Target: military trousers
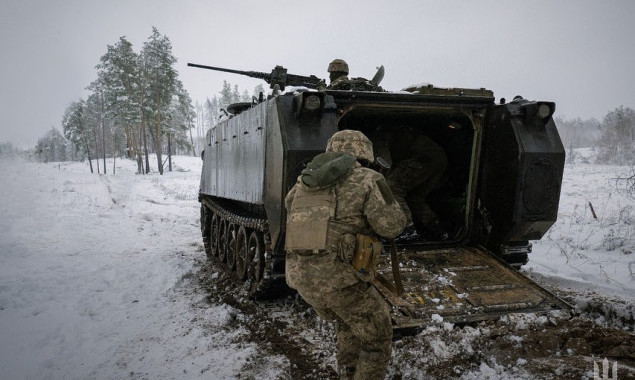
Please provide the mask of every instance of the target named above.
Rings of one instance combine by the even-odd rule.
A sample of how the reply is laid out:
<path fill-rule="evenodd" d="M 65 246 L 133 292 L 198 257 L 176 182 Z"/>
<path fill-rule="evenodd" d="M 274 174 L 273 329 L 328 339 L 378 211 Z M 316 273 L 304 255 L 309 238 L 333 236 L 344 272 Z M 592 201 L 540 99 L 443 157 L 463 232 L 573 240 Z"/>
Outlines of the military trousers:
<path fill-rule="evenodd" d="M 392 326 L 388 306 L 377 290 L 368 283 L 361 281 L 353 285 L 329 292 L 322 292 L 318 289 L 297 289 L 305 301 L 311 305 L 322 318 L 336 323 L 337 339 L 337 353 L 338 369 L 341 378 L 360 379 L 384 379 L 391 354 L 392 346 Z"/>
<path fill-rule="evenodd" d="M 386 180 L 396 200 L 398 201 L 405 213 L 409 224 L 414 223 L 416 228 L 425 227 L 439 220 L 437 215 L 430 207 L 426 199 L 429 193 L 434 190 L 445 171 L 447 166 L 447 159 L 441 147 L 437 149 L 429 149 L 425 156 L 406 159 L 399 162 L 393 166 L 387 176 Z"/>

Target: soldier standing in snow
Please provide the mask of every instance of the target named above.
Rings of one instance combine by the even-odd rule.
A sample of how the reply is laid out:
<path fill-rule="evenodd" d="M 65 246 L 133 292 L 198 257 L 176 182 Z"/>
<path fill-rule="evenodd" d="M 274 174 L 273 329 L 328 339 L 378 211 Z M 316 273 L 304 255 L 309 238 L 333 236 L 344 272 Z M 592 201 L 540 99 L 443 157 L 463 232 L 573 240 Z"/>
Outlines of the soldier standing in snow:
<path fill-rule="evenodd" d="M 375 237 L 394 238 L 405 228 L 406 218 L 399 204 L 395 199 L 382 175 L 361 165 L 374 161 L 372 143 L 362 132 L 351 130 L 345 130 L 336 133 L 329 139 L 325 153 L 316 156 L 299 177 L 297 182 L 286 197 L 287 221 L 285 246 L 287 250 L 286 277 L 289 286 L 296 289 L 306 302 L 312 305 L 321 318 L 335 322 L 337 334 L 337 354 L 338 368 L 341 378 L 354 379 L 384 379 L 392 348 L 392 326 L 388 307 L 378 292 L 369 282 L 372 278 L 372 270 L 366 273 L 358 271 L 351 263 L 364 238 L 373 239 L 376 248 L 379 244 Z"/>

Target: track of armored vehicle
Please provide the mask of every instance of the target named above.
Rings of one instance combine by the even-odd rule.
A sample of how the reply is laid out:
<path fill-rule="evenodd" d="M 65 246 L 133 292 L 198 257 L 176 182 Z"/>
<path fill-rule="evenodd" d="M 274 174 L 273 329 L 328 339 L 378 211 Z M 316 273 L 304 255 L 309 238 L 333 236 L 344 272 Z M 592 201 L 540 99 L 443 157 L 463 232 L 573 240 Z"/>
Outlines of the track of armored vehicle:
<path fill-rule="evenodd" d="M 238 214 L 224 203 L 203 197 L 201 201 L 201 221 L 203 240 L 206 254 L 211 262 L 225 266 L 228 271 L 235 272 L 237 281 L 247 281 L 249 288 L 249 295 L 253 297 L 262 297 L 266 298 L 279 296 L 288 290 L 284 281 L 284 275 L 272 273 L 271 266 L 266 266 L 265 252 L 269 252 L 268 258 L 271 254 L 271 240 L 267 220 L 256 215 Z"/>

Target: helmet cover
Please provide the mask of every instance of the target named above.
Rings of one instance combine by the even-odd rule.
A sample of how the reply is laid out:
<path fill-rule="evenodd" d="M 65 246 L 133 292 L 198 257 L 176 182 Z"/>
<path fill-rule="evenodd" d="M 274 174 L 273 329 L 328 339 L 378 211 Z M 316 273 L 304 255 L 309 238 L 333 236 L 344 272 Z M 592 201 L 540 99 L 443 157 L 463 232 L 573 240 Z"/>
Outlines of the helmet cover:
<path fill-rule="evenodd" d="M 355 156 L 359 160 L 365 160 L 372 163 L 374 161 L 373 146 L 369 138 L 361 132 L 357 130 L 342 130 L 332 135 L 327 142 L 326 152 L 336 152 L 347 153 Z"/>
<path fill-rule="evenodd" d="M 340 59 L 334 59 L 329 65 L 327 70 L 329 73 L 334 72 L 345 72 L 348 76 L 349 70 L 348 65 L 344 60 Z"/>

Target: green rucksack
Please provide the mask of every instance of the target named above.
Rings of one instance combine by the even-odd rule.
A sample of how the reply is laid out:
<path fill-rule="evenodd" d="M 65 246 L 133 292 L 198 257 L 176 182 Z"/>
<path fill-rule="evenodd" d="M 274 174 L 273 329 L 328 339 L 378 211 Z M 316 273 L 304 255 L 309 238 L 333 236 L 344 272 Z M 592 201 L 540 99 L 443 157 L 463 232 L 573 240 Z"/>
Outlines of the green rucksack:
<path fill-rule="evenodd" d="M 320 188 L 332 186 L 340 179 L 348 174 L 354 167 L 356 161 L 356 157 L 347 153 L 335 152 L 321 153 L 313 159 L 301 173 L 301 180 L 308 188 Z"/>

